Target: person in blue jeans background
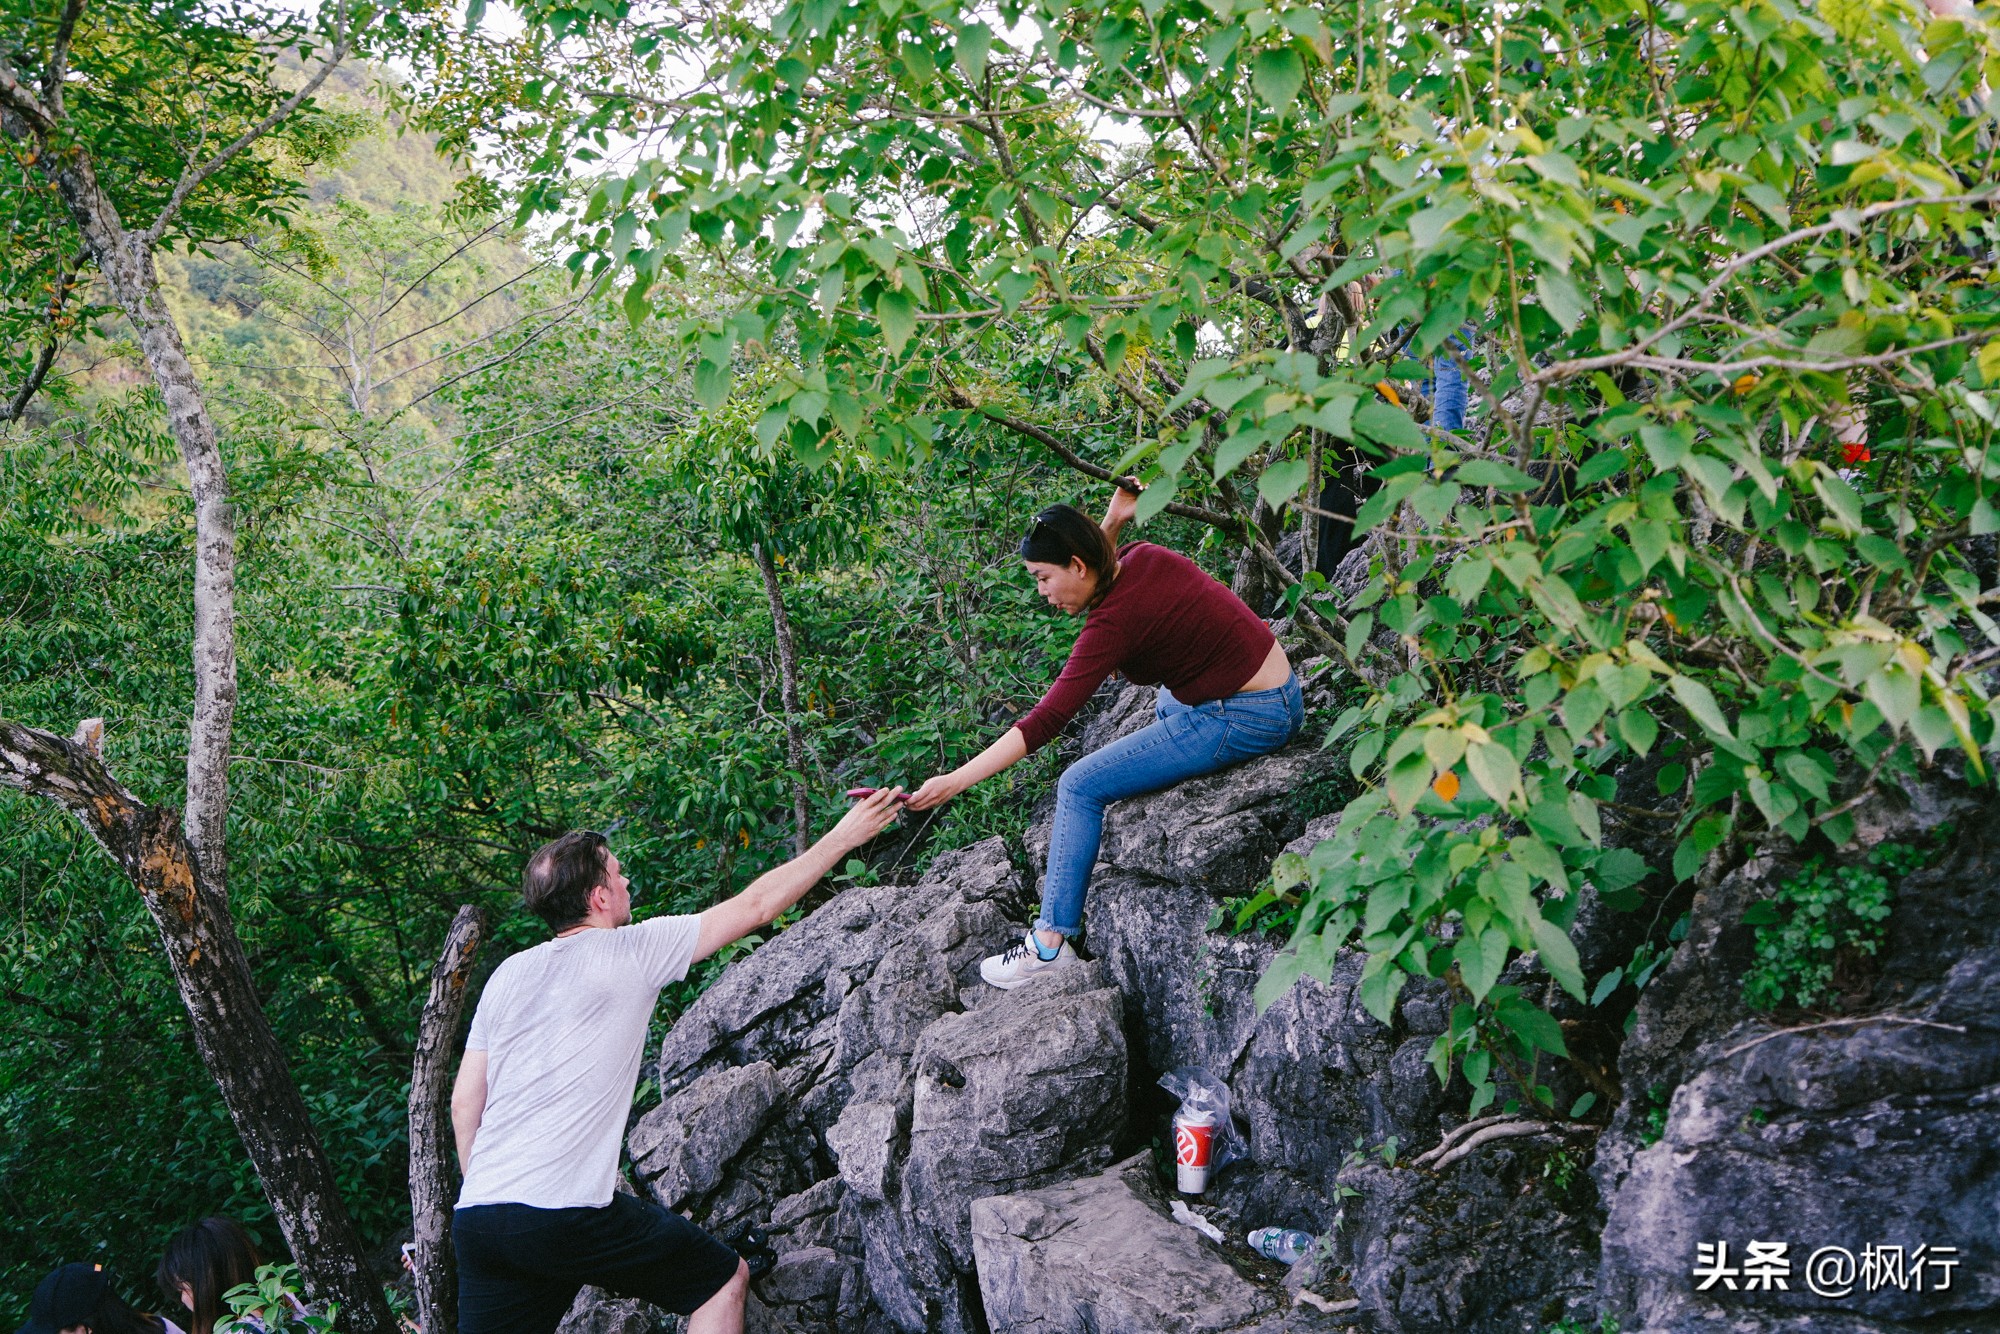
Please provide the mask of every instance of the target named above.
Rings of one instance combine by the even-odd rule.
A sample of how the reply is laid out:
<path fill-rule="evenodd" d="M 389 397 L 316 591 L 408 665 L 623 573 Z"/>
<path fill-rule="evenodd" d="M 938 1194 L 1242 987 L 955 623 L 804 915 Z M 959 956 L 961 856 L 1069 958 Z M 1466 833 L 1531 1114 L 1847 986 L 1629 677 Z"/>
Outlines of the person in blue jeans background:
<path fill-rule="evenodd" d="M 1039 918 L 1019 942 L 982 963 L 982 977 L 991 984 L 1009 990 L 1075 957 L 1067 939 L 1079 933 L 1088 881 L 1099 849 L 1105 807 L 1281 748 L 1303 725 L 1302 689 L 1271 629 L 1230 590 L 1180 554 L 1145 542 L 1116 547 L 1117 535 L 1134 513 L 1139 488 L 1121 481 L 1100 524 L 1064 504 L 1042 511 L 1019 551 L 1043 598 L 1065 613 L 1087 617 L 1062 673 L 1034 709 L 984 752 L 954 771 L 930 778 L 910 798 L 911 809 L 925 810 L 1006 769 L 1055 737 L 1102 682 L 1115 671 L 1134 683 L 1161 685 L 1154 723 L 1079 760 L 1061 775 Z"/>

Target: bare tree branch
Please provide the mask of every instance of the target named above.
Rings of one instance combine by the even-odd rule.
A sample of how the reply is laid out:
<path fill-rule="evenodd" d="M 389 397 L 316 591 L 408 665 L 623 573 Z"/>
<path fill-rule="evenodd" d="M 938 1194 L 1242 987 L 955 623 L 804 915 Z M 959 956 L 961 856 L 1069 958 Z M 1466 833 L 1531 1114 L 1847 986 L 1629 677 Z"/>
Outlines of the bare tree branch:
<path fill-rule="evenodd" d="M 185 172 L 159 215 L 139 239 L 148 250 L 155 247 L 191 192 L 292 115 L 311 97 L 351 51 L 353 34 L 348 31 L 348 9 L 345 0 L 336 9 L 334 24 L 334 43 L 323 63 L 301 89 L 202 165 Z"/>
<path fill-rule="evenodd" d="M 59 119 L 64 113 L 64 82 L 67 76 L 68 60 L 76 27 L 84 7 L 84 0 L 67 0 L 57 28 L 48 65 L 43 77 L 43 97 L 52 115 Z"/>

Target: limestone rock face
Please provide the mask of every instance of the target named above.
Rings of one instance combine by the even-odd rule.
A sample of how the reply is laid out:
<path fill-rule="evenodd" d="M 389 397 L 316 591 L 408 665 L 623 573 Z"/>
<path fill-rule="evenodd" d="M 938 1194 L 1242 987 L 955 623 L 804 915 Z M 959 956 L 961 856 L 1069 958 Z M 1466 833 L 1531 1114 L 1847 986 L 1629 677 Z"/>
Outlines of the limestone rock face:
<path fill-rule="evenodd" d="M 719 1068 L 703 1076 L 640 1120 L 627 1139 L 636 1173 L 649 1183 L 657 1200 L 671 1208 L 682 1208 L 714 1191 L 722 1181 L 726 1166 L 764 1126 L 784 1091 L 774 1066 L 760 1061 L 747 1066 Z"/>
<path fill-rule="evenodd" d="M 1938 783 L 1864 809 L 1864 838 L 1942 847 L 1950 826 L 1949 849 L 1939 862 L 1902 880 L 1871 997 L 1837 1020 L 1796 1020 L 1790 1032 L 1748 1014 L 1739 997 L 1752 943 L 1742 913 L 1798 868 L 1775 860 L 1752 861 L 1696 897 L 1687 941 L 1642 1000 L 1621 1060 L 1629 1093 L 1600 1149 L 1596 1170 L 1607 1203 L 1599 1287 L 1604 1304 L 1645 1330 L 1874 1331 L 2000 1327 L 2000 851 L 1991 803 Z M 1921 1291 L 1913 1278 L 1873 1286 L 1858 1272 L 1846 1296 L 1817 1296 L 1807 1283 L 1806 1262 L 1821 1247 L 1841 1247 L 1860 1265 L 1864 1247 L 1900 1247 L 1905 1264 L 1920 1245 L 1956 1247 L 1947 1291 L 1938 1290 L 1939 1269 L 1927 1265 Z M 1724 1241 L 1739 1268 L 1751 1240 L 1786 1243 L 1791 1277 L 1785 1290 L 1696 1289 L 1697 1246 Z"/>
<path fill-rule="evenodd" d="M 982 1199 L 972 1207 L 972 1237 L 987 1318 L 994 1334 L 1220 1334 L 1231 1331 L 1334 1329 L 1331 1320 L 1283 1313 L 1285 1294 L 1249 1281 L 1230 1266 L 1217 1245 L 1172 1220 L 1150 1186 L 1151 1169 L 1142 1155 L 1103 1173 L 1026 1193 Z"/>
<path fill-rule="evenodd" d="M 848 889 L 729 969 L 672 1028 L 659 1055 L 663 1104 L 635 1127 L 628 1147 L 645 1188 L 715 1230 L 764 1221 L 781 1255 L 759 1283 L 750 1328 L 860 1334 L 882 1331 L 1263 1331 L 1362 1328 L 1388 1334 L 1540 1334 L 1561 1320 L 1591 1331 L 1608 1312 L 1627 1334 L 1729 1330 L 1752 1334 L 2000 1329 L 2000 804 L 1942 779 L 1859 811 L 1863 841 L 1950 842 L 1947 857 L 1903 882 L 1872 983 L 1838 1014 L 1770 1021 L 1741 1002 L 1753 935 L 1742 914 L 1797 868 L 1758 860 L 1694 892 L 1652 884 L 1646 913 L 1619 912 L 1587 889 L 1572 935 L 1593 984 L 1692 901 L 1684 940 L 1639 996 L 1588 1007 L 1564 1000 L 1528 955 L 1503 980 L 1552 1001 L 1575 1060 L 1537 1063 L 1562 1109 L 1596 1092 L 1592 1124 L 1537 1125 L 1420 1162 L 1417 1155 L 1505 1120 L 1463 1128 L 1470 1093 L 1460 1078 L 1441 1088 L 1426 1059 L 1454 1004 L 1444 981 L 1410 983 L 1386 1025 L 1359 1003 L 1360 953 L 1340 954 L 1326 982 L 1304 979 L 1260 1014 L 1252 993 L 1282 939 L 1222 927 L 1282 848 L 1303 852 L 1332 832 L 1342 781 L 1311 735 L 1287 751 L 1112 808 L 1086 908 L 1085 961 L 1006 994 L 978 982 L 977 960 L 1007 945 L 1031 916 L 1048 833 L 1046 811 L 1013 854 L 999 838 L 940 856 L 919 884 Z M 1202 1065 L 1228 1083 L 1251 1157 L 1218 1173 L 1201 1207 L 1230 1237 L 1223 1249 L 1169 1219 L 1150 1146 L 1167 1138 L 1172 1103 L 1154 1081 L 1178 1065 Z M 1956 1246 L 1950 1292 L 1893 1287 L 1822 1300 L 1803 1285 L 1804 1258 L 1817 1246 Z M 1788 1242 L 1794 1266 L 1788 1290 L 1695 1292 L 1695 1245 L 1723 1240 L 1739 1262 L 1750 1240 Z M 1310 1280 L 1302 1266 L 1288 1284 L 1337 1307 L 1330 1315 L 1303 1306 L 1241 1247 L 1244 1231 L 1262 1225 L 1301 1227 L 1330 1241 Z M 1152 721 L 1153 690 L 1107 690 L 1071 753 L 1094 748 Z M 581 1301 L 568 1334 L 640 1334 L 645 1312 Z M 1607 836 L 1661 865 L 1672 841 L 1640 820 L 1607 813 Z M 1650 774 L 1620 776 L 1624 806 L 1642 806 Z"/>
<path fill-rule="evenodd" d="M 976 982 L 977 959 L 1004 946 L 1028 908 L 1004 845 L 995 840 L 940 857 L 921 885 L 849 889 L 728 971 L 677 1023 L 663 1046 L 658 1074 L 666 1098 L 635 1127 L 628 1144 L 636 1173 L 660 1201 L 721 1233 L 750 1220 L 767 1223 L 781 1258 L 758 1288 L 775 1328 L 979 1329 L 968 1217 L 974 1199 L 1100 1168 L 1124 1129 L 1127 1074 L 1121 998 L 1098 967 L 1085 965 L 1019 993 L 997 993 Z"/>

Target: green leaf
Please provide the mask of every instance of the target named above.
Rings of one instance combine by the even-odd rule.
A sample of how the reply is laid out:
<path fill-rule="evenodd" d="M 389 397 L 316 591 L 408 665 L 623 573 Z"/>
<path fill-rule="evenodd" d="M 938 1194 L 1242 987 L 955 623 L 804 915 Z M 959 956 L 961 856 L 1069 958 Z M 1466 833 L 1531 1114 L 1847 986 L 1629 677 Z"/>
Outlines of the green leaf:
<path fill-rule="evenodd" d="M 1304 962 L 1296 948 L 1289 948 L 1275 956 L 1258 981 L 1253 992 L 1253 1000 L 1256 1010 L 1260 1014 L 1291 990 L 1304 971 Z"/>
<path fill-rule="evenodd" d="M 1405 412 L 1379 400 L 1370 400 L 1361 404 L 1354 413 L 1354 424 L 1360 436 L 1404 452 L 1417 452 L 1428 449 L 1428 443 L 1422 431 Z"/>
<path fill-rule="evenodd" d="M 1519 492 L 1533 489 L 1538 484 L 1533 477 L 1510 464 L 1496 460 L 1474 459 L 1459 466 L 1454 478 L 1464 486 L 1489 487 L 1508 492 Z"/>
<path fill-rule="evenodd" d="M 1380 754 L 1385 743 L 1384 734 L 1378 730 L 1364 735 L 1356 743 L 1350 755 L 1350 765 L 1353 775 L 1358 779 L 1362 779 Z"/>
<path fill-rule="evenodd" d="M 1588 306 L 1580 290 L 1569 276 L 1554 269 L 1544 269 L 1537 275 L 1536 292 L 1540 304 L 1565 331 L 1573 331 L 1582 321 L 1588 310 Z"/>
<path fill-rule="evenodd" d="M 914 335 L 917 325 L 915 300 L 909 292 L 895 288 L 885 288 L 877 298 L 875 312 L 881 324 L 885 341 L 892 354 L 899 354 Z"/>
<path fill-rule="evenodd" d="M 1289 109 L 1303 86 L 1305 75 L 1304 65 L 1298 53 L 1289 46 L 1261 51 L 1255 59 L 1252 69 L 1252 85 L 1259 97 L 1274 110 L 1282 113 Z"/>
<path fill-rule="evenodd" d="M 1620 736 L 1637 756 L 1644 756 L 1649 752 L 1657 737 L 1659 729 L 1657 721 L 1644 709 L 1629 709 L 1618 715 L 1617 724 Z"/>
<path fill-rule="evenodd" d="M 1558 985 L 1580 1002 L 1585 999 L 1584 981 L 1576 948 L 1565 931 L 1553 924 L 1538 918 L 1533 925 L 1534 938 L 1541 963 Z"/>
<path fill-rule="evenodd" d="M 1288 459 L 1272 465 L 1265 470 L 1258 480 L 1258 494 L 1275 509 L 1290 501 L 1307 482 L 1310 472 L 1310 461 L 1303 459 Z"/>
<path fill-rule="evenodd" d="M 1602 1005 L 1617 989 L 1624 979 L 1624 967 L 1617 967 L 1605 974 L 1592 992 L 1588 1003 L 1594 1008 Z"/>
<path fill-rule="evenodd" d="M 1713 695 L 1702 682 L 1683 674 L 1677 674 L 1669 679 L 1669 686 L 1682 705 L 1695 720 L 1711 733 L 1722 738 L 1734 739 L 1729 725 Z"/>
<path fill-rule="evenodd" d="M 1392 801 L 1399 813 L 1407 814 L 1422 797 L 1432 779 L 1433 769 L 1428 757 L 1420 750 L 1398 760 L 1389 774 L 1386 782 Z"/>
<path fill-rule="evenodd" d="M 1581 489 L 1590 489 L 1623 473 L 1629 468 L 1629 461 L 1622 450 L 1606 449 L 1594 455 L 1582 464 L 1576 475 L 1576 485 Z"/>
<path fill-rule="evenodd" d="M 1899 657 L 1869 677 L 1863 684 L 1863 690 L 1868 700 L 1874 704 L 1891 727 L 1899 731 L 1907 725 L 1921 703 L 1921 677 Z"/>
<path fill-rule="evenodd" d="M 1601 893 L 1615 893 L 1635 885 L 1647 875 L 1650 869 L 1642 857 L 1629 849 L 1615 848 L 1606 851 L 1597 860 L 1592 870 L 1591 879 Z"/>
<path fill-rule="evenodd" d="M 717 411 L 728 400 L 731 376 L 727 362 L 721 364 L 703 357 L 697 363 L 694 375 L 694 389 L 697 400 L 708 411 Z"/>
<path fill-rule="evenodd" d="M 1359 989 L 1360 998 L 1366 1010 L 1385 1026 L 1392 1025 L 1396 1000 L 1408 976 L 1388 955 L 1376 954 L 1370 956 L 1365 965 Z"/>
<path fill-rule="evenodd" d="M 1425 483 L 1423 474 L 1407 474 L 1390 479 L 1361 505 L 1356 514 L 1352 532 L 1357 536 L 1371 529 L 1391 516 L 1405 499 Z"/>
<path fill-rule="evenodd" d="M 1489 927 L 1476 937 L 1469 934 L 1462 936 L 1454 947 L 1452 957 L 1458 967 L 1461 980 L 1472 994 L 1475 1003 L 1482 1002 L 1497 982 L 1505 966 L 1509 950 L 1509 942 L 1505 932 L 1495 927 Z"/>
<path fill-rule="evenodd" d="M 1143 523 L 1163 511 L 1172 500 L 1178 488 L 1179 480 L 1177 475 L 1169 474 L 1149 483 L 1139 497 L 1135 506 L 1135 521 Z"/>
<path fill-rule="evenodd" d="M 1419 253 L 1435 248 L 1446 232 L 1461 219 L 1474 212 L 1473 202 L 1460 198 L 1443 204 L 1423 209 L 1410 218 L 1409 229 L 1412 248 Z"/>
<path fill-rule="evenodd" d="M 1539 1008 L 1520 1001 L 1501 1004 L 1496 1010 L 1496 1017 L 1530 1046 L 1557 1056 L 1567 1056 L 1567 1052 L 1560 1025 L 1555 1018 Z"/>
<path fill-rule="evenodd" d="M 1479 785 L 1493 800 L 1503 805 L 1523 793 L 1519 765 L 1511 750 L 1497 743 L 1475 743 L 1468 747 L 1466 759 L 1468 770 Z"/>
<path fill-rule="evenodd" d="M 1693 452 L 1694 432 L 1691 424 L 1684 422 L 1667 424 L 1647 424 L 1640 429 L 1641 442 L 1655 468 L 1664 471 L 1678 467 Z"/>

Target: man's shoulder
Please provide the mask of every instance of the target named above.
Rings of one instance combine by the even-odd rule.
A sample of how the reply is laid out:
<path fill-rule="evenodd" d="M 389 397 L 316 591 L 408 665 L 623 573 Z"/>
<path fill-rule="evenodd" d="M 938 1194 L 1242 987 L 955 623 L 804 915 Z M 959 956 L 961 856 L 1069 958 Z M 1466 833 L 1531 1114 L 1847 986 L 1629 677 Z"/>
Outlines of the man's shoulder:
<path fill-rule="evenodd" d="M 614 941 L 630 947 L 665 939 L 672 939 L 684 934 L 699 934 L 700 914 L 668 914 L 630 923 L 609 934 Z"/>

